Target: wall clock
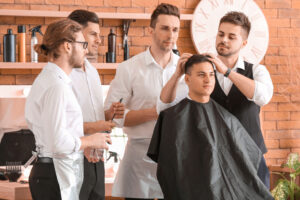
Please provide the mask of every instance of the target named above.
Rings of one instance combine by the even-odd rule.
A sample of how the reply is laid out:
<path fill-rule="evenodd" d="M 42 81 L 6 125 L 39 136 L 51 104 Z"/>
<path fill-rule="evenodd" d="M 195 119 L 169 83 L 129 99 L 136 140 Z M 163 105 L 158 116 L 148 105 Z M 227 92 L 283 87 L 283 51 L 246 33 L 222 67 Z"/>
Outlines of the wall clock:
<path fill-rule="evenodd" d="M 248 44 L 241 51 L 240 55 L 247 61 L 251 63 L 256 64 L 260 62 L 264 56 L 268 48 L 269 36 L 268 26 L 264 15 L 261 10 L 256 3 L 252 0 L 201 0 L 197 6 L 194 12 L 192 21 L 191 25 L 191 29 L 192 39 L 197 52 L 202 53 L 209 52 L 216 53 L 215 44 L 216 37 L 219 24 L 219 20 L 229 11 L 237 11 L 242 12 L 247 15 L 251 23 L 251 28 L 248 39 Z"/>

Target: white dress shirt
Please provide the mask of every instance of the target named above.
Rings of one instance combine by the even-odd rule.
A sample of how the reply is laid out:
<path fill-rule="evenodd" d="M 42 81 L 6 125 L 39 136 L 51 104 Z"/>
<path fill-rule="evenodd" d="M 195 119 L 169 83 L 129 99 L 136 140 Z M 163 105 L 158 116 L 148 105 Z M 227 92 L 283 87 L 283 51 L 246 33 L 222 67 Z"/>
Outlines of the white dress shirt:
<path fill-rule="evenodd" d="M 255 83 L 255 89 L 254 94 L 252 99 L 247 100 L 252 101 L 259 106 L 267 105 L 271 99 L 273 95 L 273 86 L 272 81 L 270 75 L 268 71 L 264 65 L 256 64 L 258 65 L 253 65 L 253 79 Z M 160 111 L 175 105 L 188 95 L 188 88 L 183 79 L 181 79 L 178 84 L 176 92 L 176 97 L 174 101 L 170 103 L 163 103 L 159 97 L 158 102 L 157 110 Z M 232 88 L 232 81 L 217 71 L 216 74 L 219 83 L 222 89 L 227 96 Z M 240 55 L 237 62 L 232 70 L 236 72 L 238 68 L 245 70 L 244 60 Z"/>
<path fill-rule="evenodd" d="M 175 71 L 179 57 L 172 53 L 170 61 L 164 69 L 154 60 L 149 49 L 120 64 L 117 69 L 115 78 L 111 83 L 109 91 L 105 103 L 105 110 L 109 109 L 111 103 L 119 101 L 121 97 L 126 108 L 124 118 L 130 110 L 136 110 L 147 109 L 155 107 L 162 88 L 167 82 Z M 112 191 L 112 196 L 132 198 L 163 198 L 163 194 L 156 177 L 157 164 L 150 160 L 146 155 L 153 132 L 156 120 L 152 120 L 132 127 L 124 127 L 123 130 L 128 136 L 128 140 L 123 159 L 120 164 L 120 166 L 115 179 Z M 123 126 L 124 119 L 118 120 L 119 126 Z"/>
<path fill-rule="evenodd" d="M 75 200 L 79 199 L 79 194 L 83 179 L 83 154 L 80 150 L 81 142 L 80 137 L 83 137 L 83 121 L 80 107 L 71 88 L 71 80 L 63 70 L 53 63 L 49 62 L 35 80 L 26 101 L 25 112 L 25 118 L 29 128 L 33 133 L 35 137 L 38 154 L 39 157 L 49 157 L 53 158 L 54 166 L 61 193 L 62 199 L 70 199 Z"/>
<path fill-rule="evenodd" d="M 85 63 L 85 71 L 80 68 L 74 68 L 71 73 L 70 77 L 72 81 L 72 88 L 75 95 L 82 110 L 83 118 L 83 122 L 94 122 L 100 120 L 105 120 L 103 101 L 102 88 L 101 83 L 98 72 L 95 67 L 94 68 L 86 58 Z"/>

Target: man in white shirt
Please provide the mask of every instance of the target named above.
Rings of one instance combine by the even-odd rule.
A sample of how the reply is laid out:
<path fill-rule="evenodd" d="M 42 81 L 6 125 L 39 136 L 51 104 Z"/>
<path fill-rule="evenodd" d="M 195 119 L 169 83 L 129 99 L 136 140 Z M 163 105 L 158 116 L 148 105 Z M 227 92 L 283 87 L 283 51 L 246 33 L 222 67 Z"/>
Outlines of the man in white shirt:
<path fill-rule="evenodd" d="M 117 69 L 115 78 L 111 83 L 107 98 L 105 102 L 105 109 L 109 108 L 112 102 L 118 101 L 120 98 L 124 98 L 125 110 L 124 119 L 119 121 L 119 126 L 124 126 L 123 130 L 128 136 L 128 141 L 123 159 L 120 164 L 113 187 L 112 196 L 124 197 L 128 200 L 133 198 L 136 199 L 146 199 L 163 198 L 162 192 L 156 177 L 156 164 L 148 158 L 146 154 L 157 118 L 156 103 L 163 86 L 169 79 L 176 69 L 176 65 L 179 57 L 172 52 L 172 48 L 177 41 L 180 24 L 180 16 L 178 8 L 169 4 L 160 4 L 152 13 L 150 25 L 150 32 L 152 39 L 149 49 L 120 64 Z"/>
<path fill-rule="evenodd" d="M 247 40 L 251 25 L 247 17 L 243 13 L 237 12 L 228 12 L 220 21 L 218 32 L 216 39 L 216 48 L 219 55 L 208 54 L 213 58 L 209 59 L 215 64 L 217 70 L 216 77 L 216 85 L 211 97 L 213 99 L 238 118 L 247 131 L 263 153 L 267 152 L 260 126 L 260 118 L 259 120 L 260 107 L 266 104 L 271 100 L 273 93 L 273 84 L 270 75 L 265 66 L 261 65 L 254 65 L 243 60 L 239 53 L 241 49 L 247 45 Z M 176 104 L 188 95 L 188 90 L 186 86 L 180 79 L 183 74 L 183 67 L 185 62 L 192 55 L 188 54 L 184 54 L 180 59 L 176 71 L 170 80 L 162 90 L 158 103 L 159 111 Z M 267 187 L 269 187 L 269 172 L 263 157 L 257 174 Z"/>
<path fill-rule="evenodd" d="M 81 187 L 83 176 L 83 155 L 82 151 L 86 148 L 108 148 L 106 142 L 111 142 L 108 134 L 97 133 L 87 136 L 83 136 L 83 125 L 82 112 L 71 87 L 71 80 L 68 75 L 70 74 L 73 68 L 78 68 L 82 67 L 87 50 L 87 43 L 84 38 L 81 25 L 71 20 L 67 19 L 55 22 L 49 25 L 43 38 L 42 44 L 36 45 L 35 50 L 40 54 L 47 56 L 49 61 L 35 80 L 26 101 L 25 116 L 29 129 L 33 132 L 36 141 L 37 161 L 33 166 L 30 176 L 29 181 L 30 188 L 33 199 L 40 200 L 66 199 L 75 200 L 79 199 L 79 192 Z"/>
<path fill-rule="evenodd" d="M 72 88 L 82 110 L 84 125 L 84 133 L 89 134 L 97 132 L 110 132 L 115 125 L 111 122 L 105 120 L 110 120 L 112 115 L 116 113 L 115 118 L 123 118 L 124 105 L 118 102 L 112 104 L 111 108 L 106 113 L 106 118 L 104 113 L 101 81 L 100 80 L 99 75 L 95 67 L 86 59 L 82 68 L 74 68 L 69 76 L 72 80 Z M 105 183 L 104 163 L 95 156 L 91 156 L 95 150 L 93 149 L 86 149 L 84 152 L 85 156 L 84 161 L 84 178 L 80 194 L 80 200 L 105 200 Z M 100 37 L 99 18 L 95 13 L 85 10 L 75 10 L 67 17 L 77 22 L 83 26 L 83 35 L 88 44 L 88 56 L 94 57 L 97 55 L 100 42 Z"/>

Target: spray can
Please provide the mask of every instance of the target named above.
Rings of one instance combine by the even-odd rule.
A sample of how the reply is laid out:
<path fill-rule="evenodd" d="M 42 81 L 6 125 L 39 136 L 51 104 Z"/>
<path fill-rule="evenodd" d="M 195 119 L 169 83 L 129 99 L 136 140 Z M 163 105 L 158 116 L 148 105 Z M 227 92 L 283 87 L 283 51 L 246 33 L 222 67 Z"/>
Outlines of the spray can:
<path fill-rule="evenodd" d="M 18 62 L 26 62 L 26 26 L 24 25 L 19 25 L 18 28 Z"/>
<path fill-rule="evenodd" d="M 36 51 L 35 52 L 34 47 L 38 42 L 38 40 L 36 36 L 36 32 L 41 33 L 39 34 L 43 35 L 41 31 L 41 25 L 37 25 L 39 26 L 34 27 L 28 31 L 32 32 L 31 33 L 31 47 L 30 45 L 31 49 L 31 62 L 37 63 L 38 61 L 38 55 Z"/>
<path fill-rule="evenodd" d="M 108 36 L 108 52 L 106 54 L 106 62 L 109 63 L 115 63 L 116 61 L 116 35 L 113 31 L 113 29 L 110 29 L 110 32 Z"/>
<path fill-rule="evenodd" d="M 13 34 L 12 29 L 8 29 L 7 32 L 8 33 L 4 35 L 3 40 L 3 62 L 16 62 L 16 36 Z"/>

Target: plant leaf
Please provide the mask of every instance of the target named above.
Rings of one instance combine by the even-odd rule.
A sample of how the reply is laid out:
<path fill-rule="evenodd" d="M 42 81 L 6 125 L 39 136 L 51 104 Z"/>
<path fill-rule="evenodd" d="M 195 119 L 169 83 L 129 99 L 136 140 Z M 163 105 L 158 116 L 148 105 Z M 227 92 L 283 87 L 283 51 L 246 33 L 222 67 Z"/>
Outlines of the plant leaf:
<path fill-rule="evenodd" d="M 287 200 L 287 199 L 289 195 L 289 188 L 288 183 L 289 185 L 288 181 L 280 179 L 280 180 L 276 186 L 271 192 L 271 193 L 275 200 Z"/>

